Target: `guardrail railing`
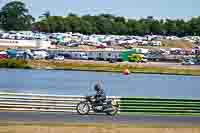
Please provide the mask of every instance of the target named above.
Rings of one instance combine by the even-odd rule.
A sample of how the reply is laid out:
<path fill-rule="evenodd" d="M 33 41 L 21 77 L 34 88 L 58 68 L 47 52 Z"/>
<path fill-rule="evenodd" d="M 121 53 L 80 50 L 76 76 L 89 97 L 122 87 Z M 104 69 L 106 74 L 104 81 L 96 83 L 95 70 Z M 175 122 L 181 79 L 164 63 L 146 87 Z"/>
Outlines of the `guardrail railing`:
<path fill-rule="evenodd" d="M 84 100 L 84 96 L 64 95 L 51 95 L 37 94 L 15 93 L 10 93 L 0 92 L 0 110 L 4 110 L 25 111 L 35 111 L 56 112 L 76 112 L 76 106 L 80 101 Z M 111 96 L 107 98 L 110 98 L 115 99 L 119 104 L 119 113 L 122 114 L 137 114 L 135 113 L 155 114 L 182 115 L 199 115 L 200 117 L 200 99 L 172 99 L 150 98 L 143 98 L 127 97 L 123 97 Z"/>
<path fill-rule="evenodd" d="M 53 95 L 35 94 L 17 93 L 10 93 L 0 92 L 0 109 L 2 110 L 6 110 L 25 111 L 36 111 L 55 112 L 76 112 L 76 106 L 79 102 L 84 100 L 84 96 L 72 95 Z M 120 97 L 111 96 L 107 98 L 111 98 L 114 99 L 117 101 L 121 100 L 120 99 Z"/>

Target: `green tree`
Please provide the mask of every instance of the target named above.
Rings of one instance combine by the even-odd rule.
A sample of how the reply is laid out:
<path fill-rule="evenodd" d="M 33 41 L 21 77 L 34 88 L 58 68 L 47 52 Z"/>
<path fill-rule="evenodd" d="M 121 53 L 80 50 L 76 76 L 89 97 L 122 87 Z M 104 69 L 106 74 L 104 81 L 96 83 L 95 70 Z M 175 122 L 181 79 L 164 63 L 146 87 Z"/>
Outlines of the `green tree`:
<path fill-rule="evenodd" d="M 102 34 L 111 34 L 113 30 L 113 29 L 112 25 L 113 27 L 112 22 L 110 19 L 103 17 L 105 16 L 100 16 L 98 18 L 97 16 L 96 25 L 97 28 L 99 33 Z"/>
<path fill-rule="evenodd" d="M 48 21 L 42 21 L 35 23 L 33 26 L 33 30 L 36 31 L 49 32 L 50 32 L 50 28 L 48 23 L 46 22 Z"/>
<path fill-rule="evenodd" d="M 40 15 L 39 18 L 46 19 L 48 19 L 51 15 L 50 11 L 47 11 L 43 13 L 41 17 Z"/>
<path fill-rule="evenodd" d="M 191 26 L 189 22 L 185 22 L 184 27 L 185 35 L 192 35 L 192 31 L 193 31 Z"/>
<path fill-rule="evenodd" d="M 73 13 L 69 13 L 68 16 L 71 17 L 77 17 L 79 16 Z"/>
<path fill-rule="evenodd" d="M 115 18 L 116 17 L 110 14 L 100 14 L 99 17 L 103 17 L 109 19 L 110 20 L 114 20 Z"/>
<path fill-rule="evenodd" d="M 192 34 L 195 35 L 200 35 L 200 17 L 196 17 L 198 18 L 192 18 L 189 22 L 189 24 L 192 30 Z"/>
<path fill-rule="evenodd" d="M 81 17 L 80 17 L 75 14 L 71 13 L 66 17 L 54 16 L 50 16 L 49 13 L 45 13 L 42 15 L 46 17 L 43 19 L 36 23 L 33 27 L 34 29 L 38 29 L 43 31 L 54 32 L 78 32 L 86 34 L 104 34 L 133 35 L 140 35 L 142 36 L 146 34 L 170 35 L 176 35 L 180 36 L 191 35 L 200 35 L 200 17 L 193 18 L 189 21 L 185 21 L 181 19 L 173 20 L 168 19 L 164 21 L 165 20 L 156 20 L 152 17 L 150 16 L 146 18 L 138 20 L 130 19 L 128 21 L 123 17 L 117 17 L 110 14 L 90 15 L 85 15 Z"/>
<path fill-rule="evenodd" d="M 74 15 L 68 17 L 70 26 L 71 27 L 71 31 L 74 32 L 80 32 L 81 30 L 80 26 L 81 24 L 80 20 L 81 22 L 81 20 L 78 16 Z"/>
<path fill-rule="evenodd" d="M 2 8 L 0 12 L 0 17 L 1 27 L 5 30 L 9 31 L 10 30 L 17 30 L 15 31 L 22 30 L 30 30 L 33 22 L 34 22 L 34 18 L 30 15 L 28 10 L 23 2 L 19 1 L 13 1 L 9 3 L 8 3 L 4 6 Z"/>
<path fill-rule="evenodd" d="M 124 35 L 128 34 L 129 31 L 128 30 L 127 24 L 126 26 L 125 24 L 121 22 L 118 22 L 114 23 L 114 27 L 113 25 L 114 29 L 114 33 L 118 35 Z"/>
<path fill-rule="evenodd" d="M 64 22 L 64 18 L 61 16 L 56 16 L 54 17 L 56 24 L 56 29 L 55 27 L 56 31 L 57 32 L 64 32 L 65 30 Z"/>
<path fill-rule="evenodd" d="M 46 20 L 44 21 L 48 21 L 47 22 L 49 26 L 49 32 L 54 33 L 52 32 L 56 32 L 56 28 L 57 24 L 56 21 L 55 16 L 52 16 L 50 17 Z"/>
<path fill-rule="evenodd" d="M 71 25 L 70 27 L 70 22 L 67 16 L 66 19 L 65 17 L 63 21 L 64 27 L 64 32 L 71 32 L 72 30 Z"/>
<path fill-rule="evenodd" d="M 139 22 L 139 24 L 137 24 L 141 29 L 140 33 L 141 32 L 143 33 L 140 35 L 150 34 L 150 27 L 151 21 L 150 21 L 147 19 L 141 19 L 137 22 Z"/>
<path fill-rule="evenodd" d="M 167 33 L 167 35 L 176 35 L 177 31 L 176 21 L 168 19 L 167 19 L 165 23 L 165 29 Z"/>
<path fill-rule="evenodd" d="M 160 34 L 160 35 L 164 33 L 164 31 L 163 26 L 161 22 L 157 20 L 155 20 L 151 22 L 150 27 L 150 32 L 153 34 Z"/>
<path fill-rule="evenodd" d="M 126 21 L 124 17 L 115 17 L 115 22 L 127 23 L 126 22 Z"/>
<path fill-rule="evenodd" d="M 181 20 L 176 20 L 176 24 L 177 32 L 176 32 L 178 36 L 183 37 L 181 36 L 185 36 L 186 31 L 185 30 L 185 24 L 184 20 L 180 19 Z"/>
<path fill-rule="evenodd" d="M 93 32 L 93 28 L 91 23 L 85 20 L 81 20 L 81 25 L 80 26 L 81 30 L 80 28 L 81 33 L 86 34 L 92 34 Z"/>

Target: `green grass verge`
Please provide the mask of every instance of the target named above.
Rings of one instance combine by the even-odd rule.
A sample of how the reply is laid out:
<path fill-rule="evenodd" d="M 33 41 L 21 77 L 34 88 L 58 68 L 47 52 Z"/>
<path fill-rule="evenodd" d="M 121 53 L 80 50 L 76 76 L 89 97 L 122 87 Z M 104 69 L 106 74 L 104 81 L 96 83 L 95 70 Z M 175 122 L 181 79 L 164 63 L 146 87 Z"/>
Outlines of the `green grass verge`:
<path fill-rule="evenodd" d="M 28 61 L 11 59 L 7 59 L 5 60 L 0 60 L 0 68 L 26 68 L 24 69 L 32 68 L 36 68 L 45 69 L 49 68 L 57 70 L 78 70 L 87 71 L 106 72 L 116 72 L 120 73 L 127 67 L 129 68 L 130 72 L 134 73 L 138 73 L 157 74 L 167 74 L 186 75 L 190 75 L 199 76 L 200 74 L 200 69 L 193 69 L 179 68 L 161 67 L 155 66 L 157 67 L 142 66 L 138 65 L 132 66 L 131 65 L 127 66 L 126 64 L 113 64 L 107 63 L 103 64 L 99 63 L 91 63 L 67 62 L 47 61 Z"/>
<path fill-rule="evenodd" d="M 17 68 L 30 69 L 31 67 L 32 66 L 28 65 L 28 62 L 24 60 L 9 59 L 3 59 L 1 60 L 0 61 L 0 68 Z"/>
<path fill-rule="evenodd" d="M 156 66 L 154 67 L 137 65 L 133 66 L 131 65 L 127 66 L 127 64 L 120 64 L 102 63 L 94 63 L 96 62 L 90 63 L 85 63 L 77 61 L 75 62 L 66 61 L 68 62 L 50 61 L 42 61 L 38 60 L 40 61 L 29 61 L 29 65 L 33 68 L 47 69 L 48 68 L 59 70 L 74 70 L 87 71 L 106 72 L 116 72 L 120 73 L 127 67 L 129 68 L 130 72 L 134 73 L 138 73 L 157 74 L 167 74 L 186 75 L 190 75 L 199 76 L 200 74 L 200 68 L 198 69 L 194 69 L 182 68 L 162 67 Z"/>

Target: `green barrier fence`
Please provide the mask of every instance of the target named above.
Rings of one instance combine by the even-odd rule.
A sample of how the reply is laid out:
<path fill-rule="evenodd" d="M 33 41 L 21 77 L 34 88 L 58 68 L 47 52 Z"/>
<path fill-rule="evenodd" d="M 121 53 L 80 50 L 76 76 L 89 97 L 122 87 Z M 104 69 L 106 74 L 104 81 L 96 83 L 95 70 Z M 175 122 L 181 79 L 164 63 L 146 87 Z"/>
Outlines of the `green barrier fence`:
<path fill-rule="evenodd" d="M 152 98 L 140 98 L 129 97 L 125 98 L 121 98 L 119 103 L 120 107 L 120 113 L 125 113 L 132 114 L 137 113 L 156 114 L 167 114 L 171 115 L 176 114 L 182 115 L 180 114 L 187 115 L 192 115 L 192 114 L 196 115 L 200 115 L 200 100 L 196 99 L 197 100 L 187 99 L 170 99 Z"/>

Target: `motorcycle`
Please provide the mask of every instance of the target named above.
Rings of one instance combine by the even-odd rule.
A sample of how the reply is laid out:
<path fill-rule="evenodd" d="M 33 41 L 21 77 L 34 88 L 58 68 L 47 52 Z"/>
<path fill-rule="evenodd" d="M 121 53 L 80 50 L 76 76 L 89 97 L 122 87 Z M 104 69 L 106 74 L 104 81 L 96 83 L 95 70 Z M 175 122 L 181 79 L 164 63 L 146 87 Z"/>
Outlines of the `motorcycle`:
<path fill-rule="evenodd" d="M 92 96 L 86 96 L 85 101 L 80 101 L 82 102 L 78 103 L 76 109 L 78 114 L 83 115 L 88 115 L 90 111 L 91 110 L 92 110 L 96 113 L 107 113 L 105 114 L 113 116 L 117 114 L 118 110 L 119 107 L 117 102 L 113 99 L 111 100 L 107 100 L 102 104 L 104 105 L 101 105 L 97 104 L 95 98 Z"/>

